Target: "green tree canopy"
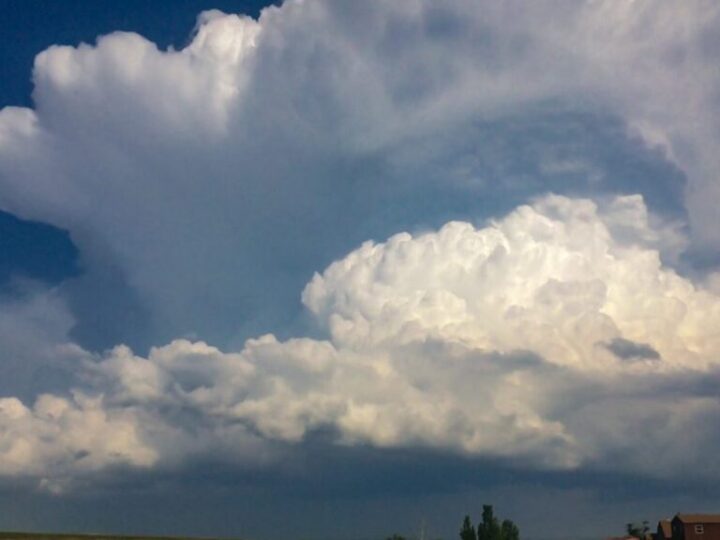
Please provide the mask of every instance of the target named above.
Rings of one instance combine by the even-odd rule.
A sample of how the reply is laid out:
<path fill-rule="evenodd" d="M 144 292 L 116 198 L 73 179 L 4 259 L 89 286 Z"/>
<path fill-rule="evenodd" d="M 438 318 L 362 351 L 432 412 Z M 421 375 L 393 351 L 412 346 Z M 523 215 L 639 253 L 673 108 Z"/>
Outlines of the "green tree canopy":
<path fill-rule="evenodd" d="M 501 528 L 501 540 L 519 540 L 519 530 L 517 526 L 510 520 L 505 519 L 502 523 Z"/>
<path fill-rule="evenodd" d="M 492 505 L 483 505 L 482 516 L 482 522 L 478 524 L 477 531 L 476 540 L 519 540 L 519 528 L 510 520 L 506 519 L 500 524 L 494 513 Z M 466 540 L 462 535 L 462 528 L 461 530 L 461 539 Z M 468 524 L 470 519 L 466 517 Z M 466 525 L 464 521 L 463 527 Z"/>
<path fill-rule="evenodd" d="M 649 534 L 650 530 L 649 526 L 648 521 L 644 520 L 641 525 L 634 523 L 626 523 L 626 531 L 628 535 L 639 539 L 644 540 Z"/>
<path fill-rule="evenodd" d="M 483 505 L 482 516 L 482 522 L 478 525 L 477 536 L 477 540 L 501 540 L 500 534 L 501 532 L 500 526 L 497 519 L 494 514 L 492 505 Z"/>
<path fill-rule="evenodd" d="M 461 540 L 477 540 L 475 529 L 472 524 L 470 517 L 466 515 L 459 533 Z"/>

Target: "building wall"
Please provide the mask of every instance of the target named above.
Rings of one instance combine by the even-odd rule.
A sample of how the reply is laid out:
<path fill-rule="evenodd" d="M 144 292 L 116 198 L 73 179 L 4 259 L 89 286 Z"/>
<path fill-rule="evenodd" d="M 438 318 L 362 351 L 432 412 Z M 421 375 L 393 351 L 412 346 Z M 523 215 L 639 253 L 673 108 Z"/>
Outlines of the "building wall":
<path fill-rule="evenodd" d="M 673 535 L 673 540 L 720 540 L 720 523 L 707 523 L 699 524 L 691 523 L 683 523 L 677 519 L 673 519 L 672 523 Z M 702 525 L 703 529 L 702 533 L 696 532 L 696 525 Z"/>

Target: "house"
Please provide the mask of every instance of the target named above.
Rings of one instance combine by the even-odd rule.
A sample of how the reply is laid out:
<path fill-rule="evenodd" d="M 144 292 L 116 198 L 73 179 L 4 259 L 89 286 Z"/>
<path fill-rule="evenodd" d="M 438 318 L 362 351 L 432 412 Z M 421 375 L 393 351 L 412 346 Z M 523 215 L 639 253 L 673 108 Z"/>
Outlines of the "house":
<path fill-rule="evenodd" d="M 670 520 L 661 520 L 658 524 L 657 532 L 654 536 L 654 540 L 720 540 L 720 514 L 688 514 L 678 513 Z"/>
<path fill-rule="evenodd" d="M 672 527 L 671 520 L 667 519 L 658 521 L 657 531 L 652 540 L 672 540 Z"/>

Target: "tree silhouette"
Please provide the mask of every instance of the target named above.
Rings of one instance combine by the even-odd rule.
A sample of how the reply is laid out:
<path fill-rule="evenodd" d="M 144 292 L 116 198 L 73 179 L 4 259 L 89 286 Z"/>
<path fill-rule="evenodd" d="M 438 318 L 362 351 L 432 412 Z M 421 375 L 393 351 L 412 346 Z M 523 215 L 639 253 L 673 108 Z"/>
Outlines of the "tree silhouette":
<path fill-rule="evenodd" d="M 466 515 L 459 533 L 461 540 L 477 540 L 476 533 L 469 516 Z"/>
<path fill-rule="evenodd" d="M 644 520 L 640 526 L 635 523 L 626 523 L 626 531 L 628 535 L 639 539 L 644 540 L 648 535 L 650 531 L 648 520 Z"/>
<path fill-rule="evenodd" d="M 510 520 L 506 519 L 500 524 L 494 513 L 492 505 L 483 505 L 482 516 L 482 522 L 478 524 L 476 540 L 519 540 L 519 528 Z M 469 518 L 466 515 L 466 521 L 463 522 L 463 529 L 461 529 L 461 539 L 466 540 L 463 534 L 466 524 L 471 526 Z M 468 535 L 467 539 L 472 540 Z"/>
<path fill-rule="evenodd" d="M 478 525 L 477 538 L 479 540 L 501 540 L 500 535 L 500 526 L 497 519 L 495 518 L 492 505 L 483 505 L 482 516 L 482 522 Z"/>
<path fill-rule="evenodd" d="M 519 540 L 519 530 L 517 526 L 511 521 L 506 519 L 502 522 L 501 529 L 501 540 Z"/>

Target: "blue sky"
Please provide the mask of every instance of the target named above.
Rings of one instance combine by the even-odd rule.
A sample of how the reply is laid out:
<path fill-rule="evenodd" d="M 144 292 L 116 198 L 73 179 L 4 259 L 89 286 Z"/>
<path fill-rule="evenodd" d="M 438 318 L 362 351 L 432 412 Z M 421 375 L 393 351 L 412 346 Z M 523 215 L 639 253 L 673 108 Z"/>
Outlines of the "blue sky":
<path fill-rule="evenodd" d="M 720 324 L 718 137 L 718 9 L 714 5 L 598 2 L 413 2 L 303 0 L 270 7 L 251 2 L 78 2 L 2 2 L 0 115 L 0 524 L 0 528 L 239 536 L 249 538 L 382 538 L 395 531 L 414 536 L 424 522 L 430 537 L 454 538 L 463 516 L 489 503 L 517 522 L 525 538 L 598 537 L 620 532 L 626 522 L 717 509 Z"/>

